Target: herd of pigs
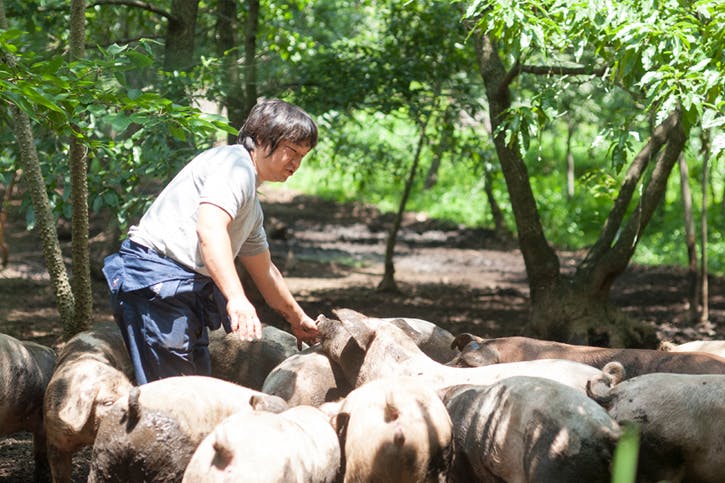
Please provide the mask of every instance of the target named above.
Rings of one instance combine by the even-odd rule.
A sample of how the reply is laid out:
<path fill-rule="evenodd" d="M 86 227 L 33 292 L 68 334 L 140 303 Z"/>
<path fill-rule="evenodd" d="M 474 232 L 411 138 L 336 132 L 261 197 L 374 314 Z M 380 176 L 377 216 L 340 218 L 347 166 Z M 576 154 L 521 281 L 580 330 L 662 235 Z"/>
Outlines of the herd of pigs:
<path fill-rule="evenodd" d="M 0 334 L 0 435 L 29 430 L 33 436 L 36 481 L 71 482 L 74 452 L 92 446 L 88 482 L 558 482 L 608 482 L 611 478 L 614 451 L 628 424 L 636 427 L 640 437 L 636 481 L 725 482 L 725 341 L 695 342 L 662 350 L 622 349 L 577 346 L 522 337 L 483 339 L 469 333 L 454 335 L 429 321 L 407 318 L 373 318 L 349 309 L 338 309 L 332 318 L 319 316 L 320 343 L 298 350 L 293 335 L 267 325 L 260 341 L 243 342 L 218 330 L 209 334 L 213 377 L 195 376 L 172 377 L 140 386 L 134 386 L 132 368 L 115 324 L 99 324 L 68 341 L 57 353 L 48 347 Z"/>

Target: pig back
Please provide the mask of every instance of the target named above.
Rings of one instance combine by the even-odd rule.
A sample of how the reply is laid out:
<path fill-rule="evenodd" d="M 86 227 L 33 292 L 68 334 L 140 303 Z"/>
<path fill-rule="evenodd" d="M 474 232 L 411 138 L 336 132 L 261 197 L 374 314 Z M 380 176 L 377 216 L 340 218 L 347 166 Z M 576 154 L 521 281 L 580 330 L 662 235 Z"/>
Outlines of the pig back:
<path fill-rule="evenodd" d="M 177 482 L 181 480 L 185 468 L 198 444 L 223 420 L 235 412 L 252 410 L 254 405 L 283 408 L 288 406 L 278 398 L 216 378 L 203 376 L 177 376 L 156 381 L 133 388 L 128 396 L 118 400 L 101 422 L 93 448 L 89 481 L 119 482 L 134 481 Z"/>
<path fill-rule="evenodd" d="M 55 352 L 51 348 L 29 341 L 21 341 L 6 334 L 0 334 L 0 435 L 9 434 L 19 431 L 30 431 L 35 433 L 42 430 L 43 397 L 54 368 L 56 359 Z"/>

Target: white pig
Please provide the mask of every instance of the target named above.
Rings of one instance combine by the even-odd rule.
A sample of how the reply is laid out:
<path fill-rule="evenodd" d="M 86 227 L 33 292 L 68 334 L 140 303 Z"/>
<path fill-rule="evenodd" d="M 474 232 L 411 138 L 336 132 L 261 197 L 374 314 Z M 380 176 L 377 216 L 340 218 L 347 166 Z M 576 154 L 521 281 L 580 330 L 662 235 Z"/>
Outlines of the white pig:
<path fill-rule="evenodd" d="M 184 473 L 182 483 L 219 483 L 233 481 L 268 483 L 333 483 L 336 479 L 340 464 L 340 447 L 337 436 L 326 415 L 316 408 L 309 406 L 296 406 L 278 414 L 260 411 L 240 412 L 227 417 L 203 440 L 194 453 Z"/>
<path fill-rule="evenodd" d="M 385 376 L 395 375 L 419 377 L 436 389 L 459 384 L 491 384 L 506 377 L 522 375 L 548 378 L 575 388 L 584 393 L 589 379 L 601 374 L 601 370 L 582 363 L 566 360 L 550 359 L 490 365 L 485 367 L 463 368 L 451 367 L 434 361 L 423 353 L 410 338 L 394 325 L 389 323 L 368 324 L 363 321 L 344 320 L 340 321 L 320 316 L 318 326 L 322 347 L 329 358 L 340 366 L 348 381 L 355 387 Z"/>
<path fill-rule="evenodd" d="M 287 409 L 286 403 L 279 398 L 216 378 L 204 376 L 177 376 L 159 380 L 132 388 L 128 396 L 118 400 L 100 423 L 93 448 L 88 482 L 128 482 L 132 481 L 177 482 L 181 480 L 185 469 L 199 443 L 225 418 L 237 412 L 257 409 L 278 412 Z"/>
<path fill-rule="evenodd" d="M 345 483 L 362 482 L 417 483 L 446 481 L 453 453 L 451 420 L 441 400 L 433 390 L 418 379 L 405 377 L 390 377 L 370 382 L 352 391 L 341 401 L 326 404 L 321 408 L 327 413 L 331 413 L 343 450 L 343 474 Z"/>
<path fill-rule="evenodd" d="M 697 341 L 692 341 L 680 344 L 674 344 L 670 342 L 662 342 L 660 345 L 659 350 L 673 352 L 703 352 L 716 355 L 725 359 L 725 340 L 699 340 Z"/>
<path fill-rule="evenodd" d="M 100 421 L 118 398 L 127 395 L 133 384 L 133 369 L 120 332 L 115 322 L 103 322 L 77 334 L 67 342 L 59 352 L 57 366 L 45 393 L 44 408 L 50 468 L 54 483 L 71 482 L 73 454 L 83 447 L 93 444 Z"/>

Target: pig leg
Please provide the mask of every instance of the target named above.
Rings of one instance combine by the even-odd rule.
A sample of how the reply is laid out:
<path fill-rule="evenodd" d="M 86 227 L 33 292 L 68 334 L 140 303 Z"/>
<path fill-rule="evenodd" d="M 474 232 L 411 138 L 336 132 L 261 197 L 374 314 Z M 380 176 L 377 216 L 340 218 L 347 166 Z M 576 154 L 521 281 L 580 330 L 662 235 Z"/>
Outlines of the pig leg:
<path fill-rule="evenodd" d="M 67 483 L 71 482 L 72 476 L 72 452 L 62 450 L 56 446 L 48 444 L 48 456 L 53 483 Z"/>
<path fill-rule="evenodd" d="M 44 428 L 33 432 L 33 452 L 35 465 L 34 472 L 34 482 L 38 483 L 48 481 L 50 480 L 50 472 L 46 447 L 46 438 Z"/>

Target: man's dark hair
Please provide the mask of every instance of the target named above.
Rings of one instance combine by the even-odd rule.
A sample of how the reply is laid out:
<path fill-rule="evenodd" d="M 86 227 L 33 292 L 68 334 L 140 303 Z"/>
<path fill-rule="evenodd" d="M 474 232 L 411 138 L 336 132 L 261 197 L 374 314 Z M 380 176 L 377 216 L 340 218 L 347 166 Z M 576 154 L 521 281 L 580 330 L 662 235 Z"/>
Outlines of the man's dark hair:
<path fill-rule="evenodd" d="M 318 139 L 318 132 L 317 127 L 312 117 L 299 107 L 278 99 L 267 99 L 258 102 L 250 112 L 238 135 L 238 143 L 243 145 L 249 151 L 266 145 L 269 154 L 275 151 L 281 141 L 286 140 L 296 144 L 307 146 L 311 149 L 316 146 Z"/>

